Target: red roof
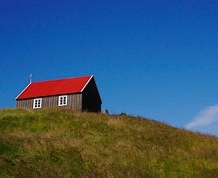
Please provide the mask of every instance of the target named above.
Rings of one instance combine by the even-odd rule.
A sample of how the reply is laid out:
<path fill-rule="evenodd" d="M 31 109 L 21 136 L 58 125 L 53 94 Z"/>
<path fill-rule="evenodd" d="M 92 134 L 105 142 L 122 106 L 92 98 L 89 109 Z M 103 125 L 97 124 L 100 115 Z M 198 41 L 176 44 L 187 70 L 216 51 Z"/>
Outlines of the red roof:
<path fill-rule="evenodd" d="M 54 80 L 37 82 L 33 82 L 28 85 L 16 98 L 17 100 L 22 99 L 50 96 L 67 94 L 78 93 L 82 92 L 83 90 L 86 86 L 93 76 L 83 76 L 85 77 L 81 77 L 62 79 Z"/>

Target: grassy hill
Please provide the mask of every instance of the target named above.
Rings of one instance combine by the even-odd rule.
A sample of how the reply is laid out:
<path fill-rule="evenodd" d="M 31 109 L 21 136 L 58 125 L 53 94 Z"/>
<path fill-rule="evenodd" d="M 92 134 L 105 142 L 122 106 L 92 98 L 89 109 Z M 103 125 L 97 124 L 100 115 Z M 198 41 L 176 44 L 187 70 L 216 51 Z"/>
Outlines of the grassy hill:
<path fill-rule="evenodd" d="M 110 116 L 101 114 L 85 113 L 74 112 L 67 110 L 44 110 L 30 111 L 19 109 L 5 109 L 0 111 L 0 177 L 104 177 L 204 177 L 211 178 L 218 177 L 218 138 L 211 136 L 186 131 L 182 129 L 177 129 L 162 123 L 151 120 L 123 115 Z"/>

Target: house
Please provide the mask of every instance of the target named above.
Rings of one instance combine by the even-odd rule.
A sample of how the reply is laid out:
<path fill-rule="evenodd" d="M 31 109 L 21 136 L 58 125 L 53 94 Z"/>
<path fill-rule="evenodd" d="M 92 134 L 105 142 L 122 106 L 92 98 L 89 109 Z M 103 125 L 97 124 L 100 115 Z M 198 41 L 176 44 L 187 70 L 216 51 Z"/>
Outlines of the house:
<path fill-rule="evenodd" d="M 28 86 L 16 97 L 16 107 L 19 108 L 31 109 L 50 108 L 67 108 L 78 111 L 101 112 L 101 107 L 102 101 L 95 81 L 94 76 L 85 76 L 81 77 L 53 80 L 36 82 L 30 82 Z"/>

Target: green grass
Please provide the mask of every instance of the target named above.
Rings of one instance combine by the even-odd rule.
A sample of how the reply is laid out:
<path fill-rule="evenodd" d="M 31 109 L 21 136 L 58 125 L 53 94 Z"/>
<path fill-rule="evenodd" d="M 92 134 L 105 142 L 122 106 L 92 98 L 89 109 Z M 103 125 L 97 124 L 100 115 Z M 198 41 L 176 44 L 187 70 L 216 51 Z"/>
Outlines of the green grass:
<path fill-rule="evenodd" d="M 0 178 L 15 177 L 119 177 L 174 177 L 204 177 L 211 178 L 218 177 L 218 138 L 210 135 L 205 135 L 198 133 L 190 132 L 183 129 L 174 128 L 166 124 L 143 118 L 120 115 L 109 116 L 104 114 L 84 113 L 75 112 L 68 110 L 39 110 L 29 111 L 21 109 L 4 109 L 0 111 Z"/>

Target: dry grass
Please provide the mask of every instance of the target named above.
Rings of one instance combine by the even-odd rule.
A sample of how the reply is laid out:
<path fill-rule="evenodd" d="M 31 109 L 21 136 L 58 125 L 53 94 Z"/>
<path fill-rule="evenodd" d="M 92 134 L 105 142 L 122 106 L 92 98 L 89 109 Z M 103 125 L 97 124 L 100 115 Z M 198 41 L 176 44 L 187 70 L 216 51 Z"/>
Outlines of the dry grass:
<path fill-rule="evenodd" d="M 218 138 L 209 135 L 205 135 L 171 127 L 163 123 L 158 122 L 142 118 L 132 117 L 124 115 L 120 116 L 110 116 L 101 114 L 73 112 L 69 110 L 40 110 L 30 111 L 19 109 L 6 109 L 0 111 L 0 177 L 197 177 L 218 177 Z"/>

